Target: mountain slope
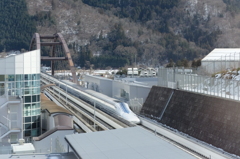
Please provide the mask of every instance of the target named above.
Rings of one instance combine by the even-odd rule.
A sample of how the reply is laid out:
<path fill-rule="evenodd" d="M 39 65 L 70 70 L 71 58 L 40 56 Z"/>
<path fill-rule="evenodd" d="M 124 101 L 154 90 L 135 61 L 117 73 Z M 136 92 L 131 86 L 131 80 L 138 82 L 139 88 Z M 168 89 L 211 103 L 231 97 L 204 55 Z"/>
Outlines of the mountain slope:
<path fill-rule="evenodd" d="M 36 17 L 47 17 L 37 21 L 37 25 L 38 32 L 51 34 L 57 32 L 61 32 L 67 40 L 68 44 L 74 54 L 75 63 L 87 67 L 94 63 L 95 67 L 105 67 L 109 66 L 116 67 L 120 67 L 126 65 L 133 65 L 136 58 L 137 64 L 157 66 L 167 63 L 171 58 L 175 61 L 182 59 L 192 60 L 203 56 L 216 47 L 238 47 L 240 40 L 238 34 L 240 33 L 238 20 L 240 16 L 237 6 L 239 4 L 237 0 L 204 0 L 200 1 L 196 0 L 179 0 L 174 2 L 163 0 L 152 0 L 121 1 L 106 0 L 104 1 L 90 0 L 55 0 L 26 0 L 30 14 Z"/>
<path fill-rule="evenodd" d="M 1 0 L 0 3 L 0 36 L 0 52 L 3 51 L 27 49 L 29 48 L 29 43 L 33 34 L 36 30 L 34 22 L 28 14 L 27 10 L 27 6 L 25 0 L 17 0 L 13 1 L 5 0 Z"/>

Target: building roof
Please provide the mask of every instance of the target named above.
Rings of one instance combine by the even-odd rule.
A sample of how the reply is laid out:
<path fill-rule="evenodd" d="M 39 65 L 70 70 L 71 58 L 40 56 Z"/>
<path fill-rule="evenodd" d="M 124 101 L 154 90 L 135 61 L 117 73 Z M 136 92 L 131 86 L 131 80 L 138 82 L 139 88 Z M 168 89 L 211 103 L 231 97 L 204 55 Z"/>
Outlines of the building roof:
<path fill-rule="evenodd" d="M 86 79 L 86 77 L 98 79 L 103 79 L 109 81 L 113 81 L 113 80 L 108 78 L 96 75 L 92 75 L 88 74 L 89 75 L 86 74 L 84 75 Z"/>
<path fill-rule="evenodd" d="M 152 133 L 140 127 L 133 127 L 129 128 L 119 129 L 104 131 L 90 133 L 66 135 L 65 139 L 74 151 L 76 155 L 80 158 L 85 159 L 104 159 L 108 158 L 115 159 L 144 159 L 163 158 L 174 159 L 178 158 L 191 159 L 196 158 L 166 141 L 156 136 Z"/>
<path fill-rule="evenodd" d="M 56 153 L 48 154 L 38 153 L 18 154 L 10 154 L 0 155 L 0 158 L 3 159 L 10 159 L 8 158 L 15 159 L 64 159 L 62 158 L 67 159 L 76 159 L 75 155 L 71 152 L 67 152 L 69 153 Z"/>
<path fill-rule="evenodd" d="M 70 112 L 62 107 L 59 106 L 50 100 L 42 93 L 41 94 L 41 108 L 42 110 L 46 110 L 51 114 L 49 115 L 56 113 L 62 113 L 72 115 Z"/>
<path fill-rule="evenodd" d="M 23 145 L 17 144 L 11 144 L 13 151 L 14 154 L 28 153 L 32 153 L 35 152 L 35 149 L 32 143 L 24 143 Z"/>
<path fill-rule="evenodd" d="M 231 61 L 235 60 L 233 61 L 239 61 L 240 59 L 240 48 L 215 48 L 215 49 L 211 51 L 208 55 L 203 58 L 202 61 L 223 61 L 221 60 L 227 61 L 231 60 Z"/>

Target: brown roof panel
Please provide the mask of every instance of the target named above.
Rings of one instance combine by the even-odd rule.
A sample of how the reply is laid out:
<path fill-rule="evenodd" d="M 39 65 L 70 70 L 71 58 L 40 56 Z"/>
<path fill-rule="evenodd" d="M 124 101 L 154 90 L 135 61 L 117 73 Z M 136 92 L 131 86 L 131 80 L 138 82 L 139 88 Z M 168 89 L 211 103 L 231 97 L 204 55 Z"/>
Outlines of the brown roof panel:
<path fill-rule="evenodd" d="M 70 112 L 64 108 L 59 106 L 50 100 L 42 93 L 41 94 L 41 108 L 42 110 L 46 110 L 51 114 L 58 113 L 62 113 L 72 115 L 71 112 Z"/>

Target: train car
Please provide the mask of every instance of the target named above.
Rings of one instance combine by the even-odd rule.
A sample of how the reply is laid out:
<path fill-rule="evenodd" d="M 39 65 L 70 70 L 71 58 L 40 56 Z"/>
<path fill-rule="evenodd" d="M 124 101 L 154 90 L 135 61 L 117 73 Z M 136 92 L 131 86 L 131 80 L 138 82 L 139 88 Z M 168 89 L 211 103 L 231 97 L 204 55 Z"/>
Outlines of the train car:
<path fill-rule="evenodd" d="M 108 113 L 109 114 L 116 114 L 115 107 L 113 105 L 99 99 L 85 92 L 85 88 L 82 88 L 77 85 L 73 83 L 70 83 L 65 81 L 63 85 L 60 85 L 60 88 L 67 91 L 69 93 L 70 93 L 84 101 L 92 105 L 96 104 L 95 105 L 96 107 Z"/>
<path fill-rule="evenodd" d="M 78 85 L 69 81 L 60 81 L 57 79 L 48 75 L 44 74 L 41 75 L 64 90 L 85 101 L 92 105 L 96 104 L 95 105 L 96 107 L 102 110 L 111 115 L 115 115 L 119 116 L 124 119 L 128 121 L 136 124 L 140 124 L 140 120 L 135 113 L 132 112 L 129 107 L 127 103 L 123 102 L 107 96 L 103 94 L 81 87 Z"/>
<path fill-rule="evenodd" d="M 84 91 L 91 95 L 114 106 L 115 108 L 115 110 L 117 114 L 118 115 L 123 118 L 134 123 L 138 124 L 140 123 L 140 119 L 138 118 L 136 114 L 131 111 L 127 103 L 121 101 L 110 97 L 105 95 L 92 90 L 88 90 L 88 89 Z"/>
<path fill-rule="evenodd" d="M 105 95 L 98 92 L 81 87 L 76 84 L 69 81 L 62 81 L 64 84 L 61 86 L 64 90 L 66 86 L 70 88 L 69 90 L 73 92 L 69 92 L 71 93 L 83 100 L 93 105 L 95 104 L 96 107 L 102 110 L 111 115 L 112 114 L 117 115 L 121 117 L 126 120 L 136 124 L 138 124 L 140 123 L 140 119 L 138 118 L 136 114 L 131 111 L 127 103 L 123 102 Z"/>

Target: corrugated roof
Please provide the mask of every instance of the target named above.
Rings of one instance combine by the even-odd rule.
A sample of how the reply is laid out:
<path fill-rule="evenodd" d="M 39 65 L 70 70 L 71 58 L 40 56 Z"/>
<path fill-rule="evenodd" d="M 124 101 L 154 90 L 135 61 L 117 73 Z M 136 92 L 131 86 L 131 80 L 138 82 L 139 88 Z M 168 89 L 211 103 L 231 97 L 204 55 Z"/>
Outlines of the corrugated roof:
<path fill-rule="evenodd" d="M 41 94 L 41 109 L 43 110 L 47 110 L 50 114 L 59 113 L 64 113 L 72 115 L 70 112 L 62 107 L 59 106 L 50 100 L 42 93 Z"/>
<path fill-rule="evenodd" d="M 231 61 L 229 60 L 234 61 L 239 61 L 240 59 L 240 48 L 215 48 L 215 49 L 211 51 L 208 55 L 203 58 L 202 61 L 224 61 L 222 60 Z"/>
<path fill-rule="evenodd" d="M 166 141 L 158 137 L 144 129 L 139 127 L 130 127 L 132 128 L 117 129 L 113 130 L 90 133 L 78 134 L 66 135 L 65 139 L 73 149 L 78 157 L 84 159 L 145 159 L 152 159 L 157 158 L 172 159 L 182 158 L 187 159 L 194 159 L 195 157 L 189 154 Z"/>

